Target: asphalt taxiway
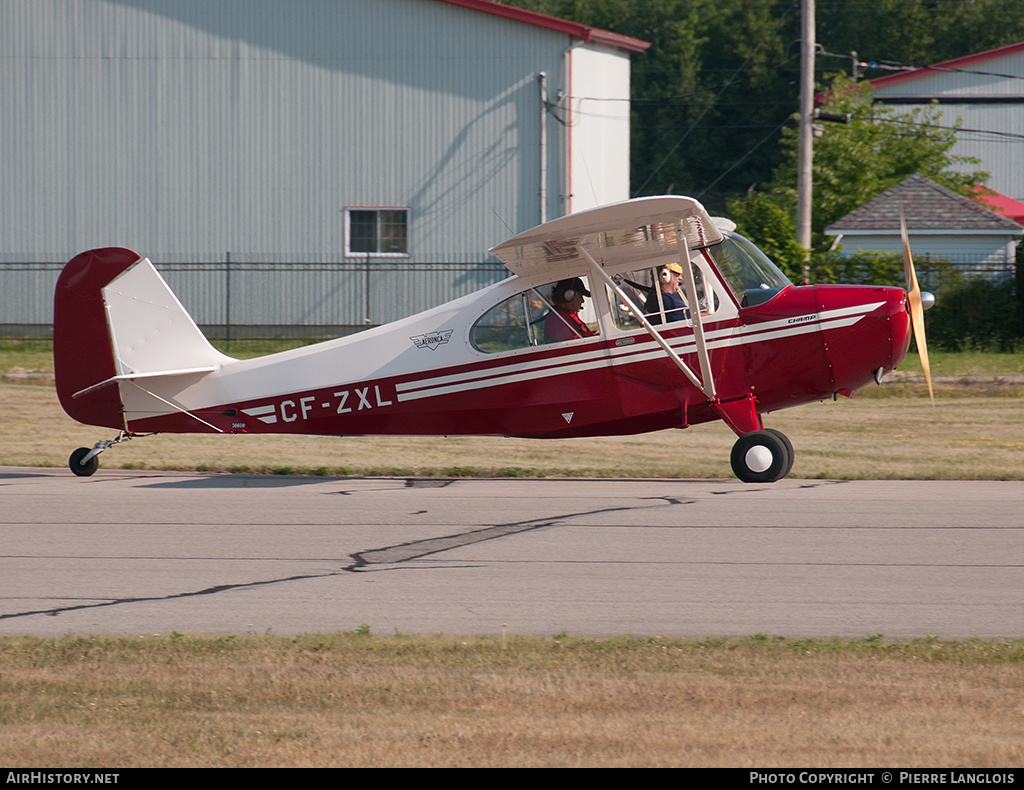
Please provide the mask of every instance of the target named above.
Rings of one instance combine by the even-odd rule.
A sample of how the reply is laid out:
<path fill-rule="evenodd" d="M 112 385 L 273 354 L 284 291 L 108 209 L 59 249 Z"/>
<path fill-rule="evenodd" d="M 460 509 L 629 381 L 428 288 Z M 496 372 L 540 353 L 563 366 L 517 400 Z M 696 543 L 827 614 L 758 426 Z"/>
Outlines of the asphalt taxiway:
<path fill-rule="evenodd" d="M 472 634 L 729 636 L 759 634 L 785 636 L 1005 638 L 1024 637 L 1024 484 L 1017 482 L 785 480 L 768 486 L 728 480 L 419 480 L 257 476 L 108 470 L 80 479 L 63 470 L 0 467 L 0 518 L 4 538 L 0 556 L 0 635 L 201 633 L 214 634 L 337 632 L 368 626 L 376 634 Z"/>

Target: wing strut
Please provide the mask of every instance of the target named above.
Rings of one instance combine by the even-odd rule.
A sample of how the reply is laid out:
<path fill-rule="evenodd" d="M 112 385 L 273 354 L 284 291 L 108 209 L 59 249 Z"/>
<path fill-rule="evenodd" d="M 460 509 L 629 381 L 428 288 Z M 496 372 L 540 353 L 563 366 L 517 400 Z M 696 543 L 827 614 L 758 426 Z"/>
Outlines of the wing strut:
<path fill-rule="evenodd" d="M 689 265 L 688 245 L 684 242 L 682 259 L 686 262 L 682 267 L 690 276 L 686 284 L 687 294 L 691 307 L 690 311 L 694 324 L 694 335 L 704 383 L 697 376 L 635 306 L 632 301 L 594 259 L 584 247 L 577 247 L 580 254 L 590 263 L 591 271 L 620 297 L 631 313 L 661 347 L 691 383 L 702 391 L 709 400 L 713 400 L 715 396 L 714 382 L 711 374 L 705 339 L 703 333 L 692 270 Z M 692 306 L 697 306 L 696 312 Z"/>
<path fill-rule="evenodd" d="M 711 371 L 708 352 L 702 324 L 702 319 L 699 300 L 697 296 L 693 270 L 689 257 L 689 245 L 685 237 L 682 238 L 683 254 L 680 259 L 680 265 L 684 272 L 684 284 L 692 322 L 699 363 L 701 370 L 701 378 L 706 383 L 702 389 L 709 400 L 714 400 L 716 396 L 715 384 Z"/>

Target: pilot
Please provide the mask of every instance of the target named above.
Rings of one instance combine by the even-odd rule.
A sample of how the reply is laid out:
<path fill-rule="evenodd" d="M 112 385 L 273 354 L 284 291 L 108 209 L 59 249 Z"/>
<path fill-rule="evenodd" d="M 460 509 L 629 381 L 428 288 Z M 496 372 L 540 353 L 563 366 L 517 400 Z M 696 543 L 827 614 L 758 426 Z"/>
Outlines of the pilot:
<path fill-rule="evenodd" d="M 660 312 L 663 306 L 666 322 L 670 322 L 689 319 L 689 312 L 684 301 L 679 294 L 679 290 L 682 284 L 683 270 L 679 263 L 670 263 L 659 268 L 657 273 L 659 289 L 651 291 L 644 304 L 644 312 L 648 315 L 648 319 L 651 324 L 660 324 L 662 320 Z M 659 305 L 659 291 L 661 298 Z"/>
<path fill-rule="evenodd" d="M 585 287 L 583 282 L 579 277 L 558 281 L 551 289 L 551 302 L 554 308 L 547 314 L 544 324 L 545 342 L 549 343 L 596 335 L 597 333 L 586 325 L 579 316 L 584 303 L 584 297 L 590 297 L 591 293 Z"/>

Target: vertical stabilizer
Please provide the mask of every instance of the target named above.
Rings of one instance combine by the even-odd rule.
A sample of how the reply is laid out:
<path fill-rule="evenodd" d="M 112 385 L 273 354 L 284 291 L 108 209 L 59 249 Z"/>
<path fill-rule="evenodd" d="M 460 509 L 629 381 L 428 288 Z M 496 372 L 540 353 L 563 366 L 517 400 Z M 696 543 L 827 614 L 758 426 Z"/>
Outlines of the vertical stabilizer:
<path fill-rule="evenodd" d="M 57 393 L 62 407 L 74 419 L 83 423 L 121 429 L 125 428 L 119 392 L 116 386 L 97 389 L 75 398 L 75 394 L 117 375 L 102 293 L 103 288 L 141 258 L 135 252 L 122 248 L 103 248 L 80 253 L 63 268 L 56 287 L 54 302 L 54 361 Z"/>
<path fill-rule="evenodd" d="M 67 263 L 59 279 L 55 295 L 54 328 L 54 350 L 57 391 L 62 406 L 73 419 L 84 423 L 128 430 L 122 396 L 122 382 L 138 379 L 211 372 L 229 358 L 214 349 L 148 259 L 122 248 L 105 248 L 82 253 Z"/>
<path fill-rule="evenodd" d="M 105 286 L 102 291 L 117 373 L 122 376 L 165 374 L 216 366 L 228 359 L 212 346 L 148 259 L 138 261 Z"/>

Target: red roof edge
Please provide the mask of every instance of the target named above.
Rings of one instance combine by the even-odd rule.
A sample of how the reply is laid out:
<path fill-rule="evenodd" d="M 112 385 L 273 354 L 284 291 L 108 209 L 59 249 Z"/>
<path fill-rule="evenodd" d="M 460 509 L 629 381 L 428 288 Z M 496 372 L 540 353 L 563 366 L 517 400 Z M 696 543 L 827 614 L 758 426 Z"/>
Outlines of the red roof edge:
<path fill-rule="evenodd" d="M 557 18 L 488 0 L 440 0 L 446 3 L 563 33 L 581 39 L 587 43 L 594 43 L 634 52 L 644 52 L 651 46 L 649 42 L 586 25 Z"/>
<path fill-rule="evenodd" d="M 1024 204 L 981 184 L 974 184 L 974 192 L 978 197 L 978 201 L 990 209 L 1024 226 Z"/>
<path fill-rule="evenodd" d="M 882 87 L 896 84 L 930 74 L 936 71 L 955 69 L 960 69 L 990 60 L 1024 51 L 1024 42 L 1019 42 L 1009 45 L 941 62 L 910 71 L 906 71 L 873 79 L 869 82 L 875 87 Z"/>

